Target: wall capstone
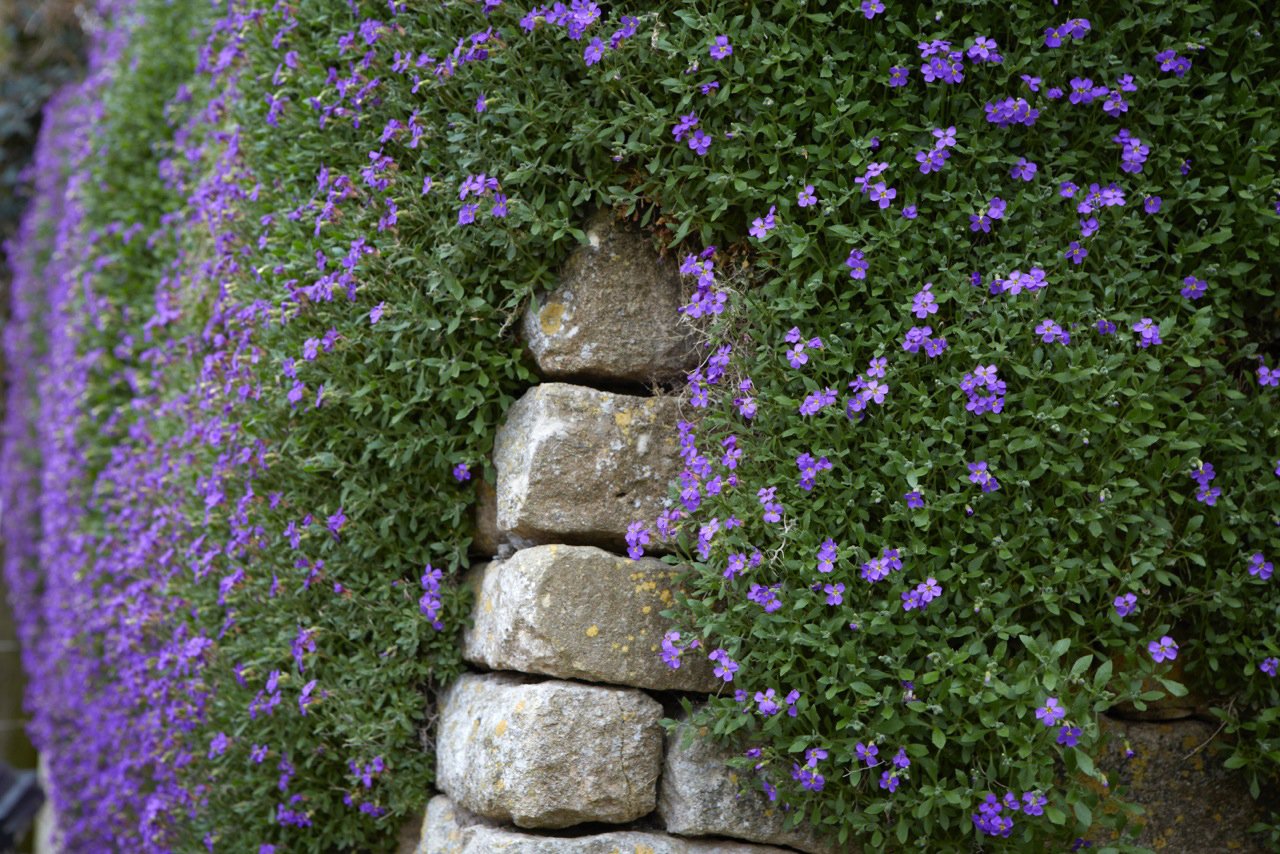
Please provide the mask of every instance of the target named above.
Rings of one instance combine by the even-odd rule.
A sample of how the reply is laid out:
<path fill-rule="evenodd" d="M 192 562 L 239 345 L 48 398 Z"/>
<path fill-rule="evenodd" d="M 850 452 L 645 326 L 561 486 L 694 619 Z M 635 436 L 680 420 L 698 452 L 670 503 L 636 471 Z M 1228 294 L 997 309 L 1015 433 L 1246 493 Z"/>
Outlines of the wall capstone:
<path fill-rule="evenodd" d="M 593 547 L 549 545 L 523 549 L 508 559 L 475 567 L 468 578 L 476 593 L 472 627 L 464 633 L 463 654 L 466 661 L 495 670 L 510 670 L 659 690 L 713 692 L 724 683 L 715 677 L 706 656 L 688 655 L 679 669 L 671 669 L 658 657 L 663 634 L 673 626 L 659 614 L 672 603 L 672 588 L 678 571 L 651 557 L 634 561 Z"/>
<path fill-rule="evenodd" d="M 586 854 L 703 854 L 791 854 L 780 848 L 714 840 L 694 841 L 652 832 L 624 831 L 567 838 L 519 833 L 494 826 L 456 806 L 446 796 L 438 796 L 429 802 L 422 836 L 416 854 Z"/>
<path fill-rule="evenodd" d="M 675 263 L 655 256 L 649 239 L 617 222 L 607 210 L 593 217 L 586 227 L 588 243 L 575 250 L 563 269 L 559 286 L 530 305 L 523 319 L 523 334 L 540 374 L 548 380 L 645 383 L 678 379 L 698 364 L 692 327 L 677 322 L 682 287 Z"/>
<path fill-rule="evenodd" d="M 855 845 L 838 846 L 820 839 L 812 828 L 789 829 L 785 828 L 786 814 L 769 801 L 757 785 L 753 791 L 739 795 L 741 777 L 725 763 L 733 754 L 708 739 L 704 730 L 697 731 L 699 736 L 686 746 L 685 739 L 693 734 L 692 725 L 685 721 L 667 736 L 666 755 L 659 793 L 658 816 L 669 833 L 691 836 L 722 835 L 757 842 L 788 846 L 812 854 L 852 854 L 860 849 Z"/>
<path fill-rule="evenodd" d="M 557 681 L 532 682 L 519 676 L 464 674 L 444 695 L 440 714 L 437 759 L 437 786 L 462 807 L 483 816 L 530 828 L 561 828 L 585 822 L 626 823 L 653 810 L 662 755 L 661 706 L 640 691 Z"/>
<path fill-rule="evenodd" d="M 496 437 L 494 457 L 497 474 L 497 525 L 500 533 L 516 544 L 565 543 L 625 548 L 625 532 L 631 521 L 655 518 L 660 511 L 667 487 L 678 475 L 677 430 L 678 404 L 674 398 L 651 398 L 616 394 L 561 383 L 546 383 L 533 387 L 514 403 Z"/>

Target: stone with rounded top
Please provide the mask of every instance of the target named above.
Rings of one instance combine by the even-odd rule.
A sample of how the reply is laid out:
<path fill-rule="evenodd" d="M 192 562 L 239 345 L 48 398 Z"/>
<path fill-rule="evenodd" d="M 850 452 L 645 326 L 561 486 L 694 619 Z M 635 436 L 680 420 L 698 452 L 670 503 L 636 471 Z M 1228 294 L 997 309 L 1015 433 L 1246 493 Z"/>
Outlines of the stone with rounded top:
<path fill-rule="evenodd" d="M 540 374 L 546 379 L 593 383 L 646 383 L 675 381 L 698 364 L 693 328 L 682 321 L 678 310 L 685 294 L 675 262 L 659 256 L 643 233 L 619 222 L 607 210 L 592 217 L 586 228 L 587 241 L 573 252 L 563 268 L 557 288 L 532 300 L 522 320 L 523 336 Z"/>
<path fill-rule="evenodd" d="M 463 633 L 463 659 L 494 670 L 510 670 L 657 690 L 673 690 L 710 693 L 725 684 L 714 675 L 704 650 L 687 650 L 678 669 L 671 669 L 660 657 L 662 637 L 673 626 L 660 612 L 672 606 L 681 570 L 650 557 L 633 560 L 589 546 L 546 545 L 520 550 L 508 559 L 475 567 L 468 578 L 474 592 L 472 626 Z"/>
<path fill-rule="evenodd" d="M 623 550 L 628 525 L 635 520 L 654 520 L 662 508 L 668 486 L 679 472 L 677 420 L 679 407 L 675 398 L 622 395 L 569 384 L 545 383 L 529 389 L 510 409 L 496 436 L 494 454 L 497 500 L 496 521 L 499 534 L 517 547 L 551 543 L 593 545 Z"/>
<path fill-rule="evenodd" d="M 553 680 L 537 682 L 526 676 L 501 674 L 463 674 L 445 693 L 441 701 L 437 747 L 437 786 L 461 806 L 481 816 L 530 828 L 562 828 L 588 822 L 626 823 L 650 812 L 654 806 L 663 746 L 661 705 L 640 691 Z"/>

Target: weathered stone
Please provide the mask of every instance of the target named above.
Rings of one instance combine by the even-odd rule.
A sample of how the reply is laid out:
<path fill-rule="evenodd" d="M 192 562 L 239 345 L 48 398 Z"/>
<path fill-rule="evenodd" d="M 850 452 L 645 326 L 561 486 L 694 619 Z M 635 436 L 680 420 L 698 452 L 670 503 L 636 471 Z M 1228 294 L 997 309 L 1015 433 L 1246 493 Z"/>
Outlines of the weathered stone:
<path fill-rule="evenodd" d="M 568 838 L 526 834 L 498 827 L 456 806 L 446 796 L 438 796 L 429 803 L 417 854 L 490 854 L 497 851 L 506 854 L 788 854 L 784 850 L 775 847 L 714 840 L 689 840 L 658 833 L 639 831 L 622 831 Z"/>
<path fill-rule="evenodd" d="M 471 553 L 480 556 L 493 556 L 499 554 L 504 542 L 496 525 L 497 502 L 495 489 L 481 477 L 476 477 L 476 496 L 475 523 Z"/>
<path fill-rule="evenodd" d="M 1106 772 L 1113 793 L 1124 786 L 1128 791 L 1118 792 L 1124 799 L 1144 806 L 1147 816 L 1138 843 L 1168 854 L 1198 854 L 1221 851 L 1252 852 L 1259 854 L 1272 850 L 1262 839 L 1244 832 L 1253 823 L 1266 817 L 1268 809 L 1280 811 L 1280 791 L 1264 791 L 1261 801 L 1254 801 L 1242 776 L 1222 768 L 1224 756 L 1212 754 L 1212 740 L 1218 725 L 1196 720 L 1156 723 L 1123 721 L 1104 717 L 1099 720 L 1104 733 L 1112 738 L 1110 749 L 1099 766 Z M 1135 754 L 1130 758 L 1125 758 L 1125 739 Z"/>
<path fill-rule="evenodd" d="M 476 592 L 472 628 L 464 632 L 464 659 L 495 670 L 511 670 L 654 689 L 712 692 L 725 683 L 714 676 L 710 661 L 695 652 L 685 656 L 680 669 L 670 669 L 659 657 L 662 635 L 672 627 L 659 613 L 671 603 L 672 585 L 679 572 L 655 559 L 645 558 L 636 561 L 587 546 L 546 545 L 521 550 L 508 559 L 476 567 L 469 578 Z"/>
<path fill-rule="evenodd" d="M 568 384 L 546 383 L 531 388 L 511 407 L 496 437 L 494 457 L 497 470 L 497 527 L 503 535 L 521 545 L 554 542 L 624 548 L 626 528 L 633 520 L 656 518 L 669 484 L 678 474 L 676 398 L 651 398 L 614 394 Z"/>
<path fill-rule="evenodd" d="M 725 763 L 733 754 L 705 737 L 705 729 L 697 732 L 698 737 L 685 745 L 685 737 L 694 734 L 692 725 L 686 721 L 669 734 L 658 802 L 658 816 L 669 833 L 690 836 L 723 835 L 755 842 L 784 845 L 814 854 L 857 851 L 856 847 L 849 845 L 839 847 L 820 838 L 813 828 L 786 829 L 786 814 L 770 803 L 758 786 L 740 795 L 740 775 Z"/>
<path fill-rule="evenodd" d="M 561 828 L 585 822 L 624 823 L 653 810 L 662 755 L 661 706 L 640 691 L 556 681 L 533 682 L 521 677 L 496 674 L 462 676 L 443 696 L 437 748 L 437 786 L 462 806 L 483 816 L 532 828 Z"/>
<path fill-rule="evenodd" d="M 549 380 L 650 382 L 674 380 L 698 365 L 692 326 L 680 322 L 679 307 L 683 303 L 681 281 L 674 261 L 658 257 L 647 237 L 615 221 L 607 211 L 593 218 L 586 230 L 588 243 L 574 251 L 563 270 L 558 288 L 532 302 L 523 319 L 524 338 L 542 376 Z"/>

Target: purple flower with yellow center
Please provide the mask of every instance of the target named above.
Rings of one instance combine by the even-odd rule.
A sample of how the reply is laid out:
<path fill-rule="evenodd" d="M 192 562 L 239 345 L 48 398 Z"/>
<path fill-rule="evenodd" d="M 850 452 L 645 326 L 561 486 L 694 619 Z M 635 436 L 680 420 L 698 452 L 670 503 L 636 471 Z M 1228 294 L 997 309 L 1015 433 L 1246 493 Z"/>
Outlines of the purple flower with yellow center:
<path fill-rule="evenodd" d="M 1078 265 L 1082 263 L 1089 253 L 1078 241 L 1072 241 L 1069 246 L 1068 250 L 1064 253 L 1064 257 L 1069 260 L 1074 264 Z"/>
<path fill-rule="evenodd" d="M 709 54 L 712 59 L 719 60 L 724 59 L 733 54 L 733 48 L 730 43 L 727 35 L 717 35 L 709 49 Z"/>
<path fill-rule="evenodd" d="M 696 129 L 692 135 L 688 138 L 688 147 L 700 156 L 705 156 L 712 142 L 712 138 L 700 129 Z"/>
<path fill-rule="evenodd" d="M 1266 561 L 1263 553 L 1259 552 L 1254 554 L 1250 558 L 1250 566 L 1248 571 L 1251 576 L 1257 577 L 1264 581 L 1269 580 L 1272 576 L 1274 568 L 1272 562 Z"/>
<path fill-rule="evenodd" d="M 866 745 L 860 741 L 855 744 L 855 751 L 857 758 L 865 763 L 867 767 L 874 767 L 879 764 L 879 760 L 876 758 L 879 751 L 877 745 L 874 744 Z"/>
<path fill-rule="evenodd" d="M 770 716 L 777 714 L 780 710 L 780 706 L 776 701 L 776 692 L 772 687 L 763 692 L 755 692 L 754 699 L 758 710 L 761 715 Z"/>
<path fill-rule="evenodd" d="M 864 0 L 861 4 L 861 10 L 867 20 L 873 19 L 876 15 L 885 12 L 885 7 L 881 0 Z"/>
<path fill-rule="evenodd" d="M 1060 704 L 1056 697 L 1049 697 L 1043 706 L 1036 710 L 1036 718 L 1046 726 L 1051 727 L 1057 725 L 1066 715 L 1066 711 Z"/>
<path fill-rule="evenodd" d="M 852 249 L 849 254 L 846 260 L 845 265 L 850 268 L 850 277 L 859 280 L 865 279 L 869 264 L 865 259 L 864 253 L 857 249 Z"/>
<path fill-rule="evenodd" d="M 1261 363 L 1257 371 L 1259 385 L 1265 387 L 1269 386 L 1272 387 L 1280 386 L 1280 368 L 1271 369 L 1266 366 L 1265 363 Z"/>
<path fill-rule="evenodd" d="M 917 152 L 915 158 L 919 165 L 920 174 L 927 174 L 940 171 L 950 156 L 949 152 L 944 148 L 935 148 L 930 150 Z"/>
<path fill-rule="evenodd" d="M 1053 343 L 1060 340 L 1065 333 L 1057 323 L 1051 319 L 1045 319 L 1039 325 L 1035 327 L 1035 333 L 1041 336 L 1041 340 L 1046 343 Z"/>
<path fill-rule="evenodd" d="M 869 196 L 872 201 L 877 202 L 881 210 L 889 207 L 892 201 L 896 196 L 896 190 L 887 186 L 884 182 L 878 182 L 873 186 L 869 192 Z"/>
<path fill-rule="evenodd" d="M 1196 300 L 1203 296 L 1207 289 L 1207 282 L 1192 275 L 1190 275 L 1184 278 L 1184 285 L 1180 292 L 1183 297 L 1191 301 Z"/>
<path fill-rule="evenodd" d="M 586 66 L 591 66 L 598 63 L 603 58 L 605 47 L 602 41 L 598 38 L 594 38 L 585 49 L 583 55 Z"/>
<path fill-rule="evenodd" d="M 900 67 L 894 66 L 889 69 L 889 76 L 888 85 L 891 87 L 900 87 L 908 84 L 909 69 L 905 67 Z"/>
<path fill-rule="evenodd" d="M 467 481 L 471 478 L 471 474 L 468 463 L 460 462 L 453 467 L 452 474 L 455 480 L 459 482 Z"/>
<path fill-rule="evenodd" d="M 1150 317 L 1143 317 L 1131 327 L 1132 331 L 1139 333 L 1140 337 L 1139 343 L 1139 347 L 1145 349 L 1151 346 L 1163 343 L 1159 333 L 1160 331 L 1159 326 Z"/>
<path fill-rule="evenodd" d="M 1080 728 L 1067 725 L 1063 725 L 1060 729 L 1056 739 L 1058 744 L 1070 747 L 1075 747 L 1082 732 Z"/>
<path fill-rule="evenodd" d="M 693 113 L 681 115 L 678 123 L 673 127 L 672 132 L 673 136 L 677 142 L 682 140 L 688 132 L 698 125 L 699 121 L 698 117 Z"/>
<path fill-rule="evenodd" d="M 1162 205 L 1162 200 L 1160 196 L 1148 196 L 1144 198 L 1143 206 L 1144 210 L 1147 214 L 1154 214 L 1160 212 Z"/>
<path fill-rule="evenodd" d="M 880 775 L 879 785 L 881 789 L 887 790 L 891 793 L 895 792 L 899 785 L 899 778 L 897 773 L 886 770 Z"/>
<path fill-rule="evenodd" d="M 817 555 L 818 564 L 816 569 L 821 573 L 829 573 L 833 571 L 834 567 L 834 563 L 838 558 L 838 547 L 834 540 L 830 538 L 826 538 L 820 546 Z"/>
<path fill-rule="evenodd" d="M 909 509 L 920 509 L 924 507 L 924 501 L 921 493 L 917 491 L 911 491 L 903 495 Z"/>
<path fill-rule="evenodd" d="M 1136 595 L 1132 592 L 1116 597 L 1113 602 L 1113 605 L 1118 616 L 1122 617 L 1126 617 L 1132 613 L 1136 609 L 1137 599 Z"/>
<path fill-rule="evenodd" d="M 1275 678 L 1280 667 L 1280 658 L 1272 657 L 1268 657 L 1263 660 L 1259 666 L 1259 670 L 1269 676 Z"/>
<path fill-rule="evenodd" d="M 772 206 L 764 218 L 759 217 L 755 218 L 749 231 L 750 235 L 759 239 L 764 239 L 771 230 L 776 227 L 775 216 L 776 210 L 776 206 Z"/>
<path fill-rule="evenodd" d="M 1038 170 L 1038 166 L 1033 162 L 1029 161 L 1024 157 L 1020 157 L 1018 161 L 1011 170 L 1011 177 L 1028 182 L 1033 180 Z"/>
<path fill-rule="evenodd" d="M 708 656 L 709 660 L 716 663 L 713 674 L 727 683 L 733 681 L 734 675 L 739 669 L 739 664 L 731 659 L 725 649 L 716 649 Z"/>
<path fill-rule="evenodd" d="M 970 482 L 981 486 L 983 492 L 992 492 L 999 489 L 998 481 L 990 471 L 987 461 L 980 461 L 968 464 Z"/>
<path fill-rule="evenodd" d="M 776 594 L 776 589 L 779 585 L 768 586 L 753 584 L 750 589 L 747 596 L 748 600 L 760 605 L 766 613 L 772 613 L 782 608 L 782 603 Z"/>
<path fill-rule="evenodd" d="M 845 586 L 842 582 L 834 585 L 830 584 L 824 584 L 823 591 L 827 595 L 826 604 L 833 606 L 837 606 L 843 603 L 842 595 L 845 590 Z"/>
<path fill-rule="evenodd" d="M 913 296 L 912 312 L 917 319 L 925 319 L 937 312 L 938 308 L 934 294 L 931 292 L 932 284 L 927 282 L 923 285 L 921 290 Z"/>
<path fill-rule="evenodd" d="M 628 548 L 628 554 L 633 560 L 638 559 L 644 555 L 644 548 L 651 540 L 651 533 L 643 521 L 634 521 L 629 524 L 625 537 Z"/>
<path fill-rule="evenodd" d="M 815 205 L 817 200 L 814 192 L 815 188 L 814 185 L 806 185 L 798 195 L 797 204 L 801 208 Z"/>
<path fill-rule="evenodd" d="M 1148 645 L 1148 651 L 1155 662 L 1160 663 L 1176 659 L 1179 648 L 1174 639 L 1167 635 L 1162 637 L 1157 641 L 1151 641 Z"/>

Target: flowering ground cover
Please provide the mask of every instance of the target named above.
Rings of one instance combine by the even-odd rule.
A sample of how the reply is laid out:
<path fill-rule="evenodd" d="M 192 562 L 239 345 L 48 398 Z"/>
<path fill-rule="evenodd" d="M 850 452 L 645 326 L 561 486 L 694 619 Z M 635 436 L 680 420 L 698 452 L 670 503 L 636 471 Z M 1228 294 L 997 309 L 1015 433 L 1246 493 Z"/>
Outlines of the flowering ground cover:
<path fill-rule="evenodd" d="M 1131 815 L 1101 780 L 1099 711 L 1195 689 L 1222 720 L 1223 759 L 1261 789 L 1280 763 L 1280 589 L 1272 568 L 1280 547 L 1280 319 L 1274 281 L 1280 211 L 1274 116 L 1280 59 L 1253 3 L 964 4 L 673 3 L 648 6 L 363 2 L 169 4 L 159 0 L 101 0 L 89 78 L 51 104 L 34 177 L 37 199 L 11 252 L 17 276 L 6 352 L 13 371 L 3 461 L 5 569 L 21 615 L 37 742 L 46 749 L 69 850 L 318 851 L 383 848 L 428 792 L 433 694 L 460 669 L 456 638 L 469 604 L 455 580 L 468 561 L 473 490 L 504 408 L 532 378 L 512 332 L 527 295 L 550 282 L 592 208 L 610 206 L 652 228 L 694 285 L 684 316 L 705 332 L 707 360 L 689 379 L 683 474 L 664 517 L 632 526 L 633 555 L 667 537 L 693 568 L 665 658 L 710 654 L 726 687 L 701 715 L 716 737 L 737 739 L 767 792 L 844 840 L 917 847 L 1101 844 Z"/>

